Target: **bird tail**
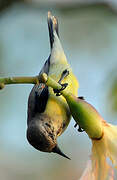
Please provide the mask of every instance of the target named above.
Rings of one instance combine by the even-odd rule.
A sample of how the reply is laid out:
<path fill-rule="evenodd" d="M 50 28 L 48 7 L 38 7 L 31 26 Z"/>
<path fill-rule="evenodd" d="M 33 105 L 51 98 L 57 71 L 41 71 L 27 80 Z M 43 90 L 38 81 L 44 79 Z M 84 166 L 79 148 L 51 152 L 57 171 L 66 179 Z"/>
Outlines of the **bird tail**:
<path fill-rule="evenodd" d="M 53 17 L 50 11 L 48 13 L 48 19 L 47 17 L 48 25 L 49 33 L 50 43 L 51 49 L 52 49 L 54 41 L 54 32 L 55 30 L 58 37 L 59 37 L 58 25 L 58 21 L 56 17 L 54 15 Z"/>

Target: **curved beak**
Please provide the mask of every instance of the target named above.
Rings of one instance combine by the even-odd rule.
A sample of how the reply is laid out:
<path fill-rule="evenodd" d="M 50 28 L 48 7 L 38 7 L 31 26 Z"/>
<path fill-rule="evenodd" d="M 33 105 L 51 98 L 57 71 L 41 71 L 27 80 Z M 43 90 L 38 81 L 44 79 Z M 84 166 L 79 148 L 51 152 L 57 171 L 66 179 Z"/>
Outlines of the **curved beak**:
<path fill-rule="evenodd" d="M 62 152 L 58 146 L 57 144 L 52 150 L 53 153 L 56 153 L 70 160 L 72 160 Z"/>

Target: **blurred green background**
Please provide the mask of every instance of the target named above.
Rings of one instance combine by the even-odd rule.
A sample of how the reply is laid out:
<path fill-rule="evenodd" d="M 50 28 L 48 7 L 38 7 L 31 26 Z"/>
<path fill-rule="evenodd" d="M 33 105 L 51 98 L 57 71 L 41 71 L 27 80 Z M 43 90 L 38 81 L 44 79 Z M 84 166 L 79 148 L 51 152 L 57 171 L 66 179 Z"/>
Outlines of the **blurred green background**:
<path fill-rule="evenodd" d="M 59 20 L 60 34 L 62 44 L 69 62 L 80 83 L 79 96 L 84 96 L 88 102 L 95 106 L 104 118 L 109 122 L 116 124 L 117 120 L 117 19 L 116 4 L 108 3 L 98 3 L 91 1 L 86 4 L 85 0 L 81 3 L 77 1 L 48 1 L 28 0 L 18 3 L 15 1 L 0 0 L 0 76 L 3 77 L 10 76 L 37 75 L 49 55 L 50 49 L 49 44 L 48 29 L 46 20 L 47 18 L 47 11 L 51 10 L 54 15 L 58 17 Z M 72 160 L 70 161 L 52 153 L 44 153 L 37 151 L 29 145 L 26 139 L 27 104 L 28 96 L 33 85 L 11 85 L 6 87 L 0 93 L 0 179 L 5 180 L 66 180 L 78 180 L 84 169 L 87 161 L 90 157 L 91 147 L 91 143 L 85 132 L 79 133 L 73 127 L 75 123 L 73 119 L 65 132 L 58 140 L 59 145 L 61 148 Z"/>

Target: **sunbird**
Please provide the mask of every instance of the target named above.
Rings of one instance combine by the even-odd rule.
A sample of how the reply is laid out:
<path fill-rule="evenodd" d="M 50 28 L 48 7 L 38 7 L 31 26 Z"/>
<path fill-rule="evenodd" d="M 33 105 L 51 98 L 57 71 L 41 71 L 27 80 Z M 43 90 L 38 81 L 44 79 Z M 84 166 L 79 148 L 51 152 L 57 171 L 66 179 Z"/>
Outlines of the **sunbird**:
<path fill-rule="evenodd" d="M 36 149 L 45 152 L 52 152 L 57 153 L 62 156 L 68 158 L 60 149 L 57 144 L 57 137 L 61 135 L 67 127 L 70 121 L 71 117 L 70 111 L 66 101 L 64 97 L 61 96 L 57 97 L 53 91 L 53 89 L 47 86 L 40 80 L 40 83 L 35 85 L 34 86 L 31 91 L 29 97 L 28 102 L 28 106 L 27 129 L 27 139 L 30 144 Z M 71 68 L 67 61 L 66 57 L 59 38 L 58 25 L 58 21 L 56 17 L 52 16 L 50 12 L 48 12 L 48 19 L 47 17 L 48 24 L 50 43 L 51 50 L 49 58 L 46 61 L 42 69 L 39 74 L 39 77 L 44 73 L 51 77 L 56 81 L 61 84 L 65 87 L 76 96 L 77 96 L 78 90 L 78 82 L 75 76 L 72 72 Z M 68 87 L 64 86 L 65 85 L 67 85 L 68 83 Z"/>

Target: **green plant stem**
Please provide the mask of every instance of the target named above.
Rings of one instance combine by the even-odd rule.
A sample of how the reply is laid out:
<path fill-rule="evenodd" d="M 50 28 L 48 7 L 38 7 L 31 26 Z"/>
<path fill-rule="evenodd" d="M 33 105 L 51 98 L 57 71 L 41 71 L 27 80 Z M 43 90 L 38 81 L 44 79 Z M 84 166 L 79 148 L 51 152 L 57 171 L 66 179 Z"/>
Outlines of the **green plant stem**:
<path fill-rule="evenodd" d="M 3 89 L 5 85 L 14 84 L 35 84 L 39 83 L 39 81 L 38 76 L 33 76 L 35 77 L 12 77 L 4 78 L 0 78 L 0 89 Z"/>

